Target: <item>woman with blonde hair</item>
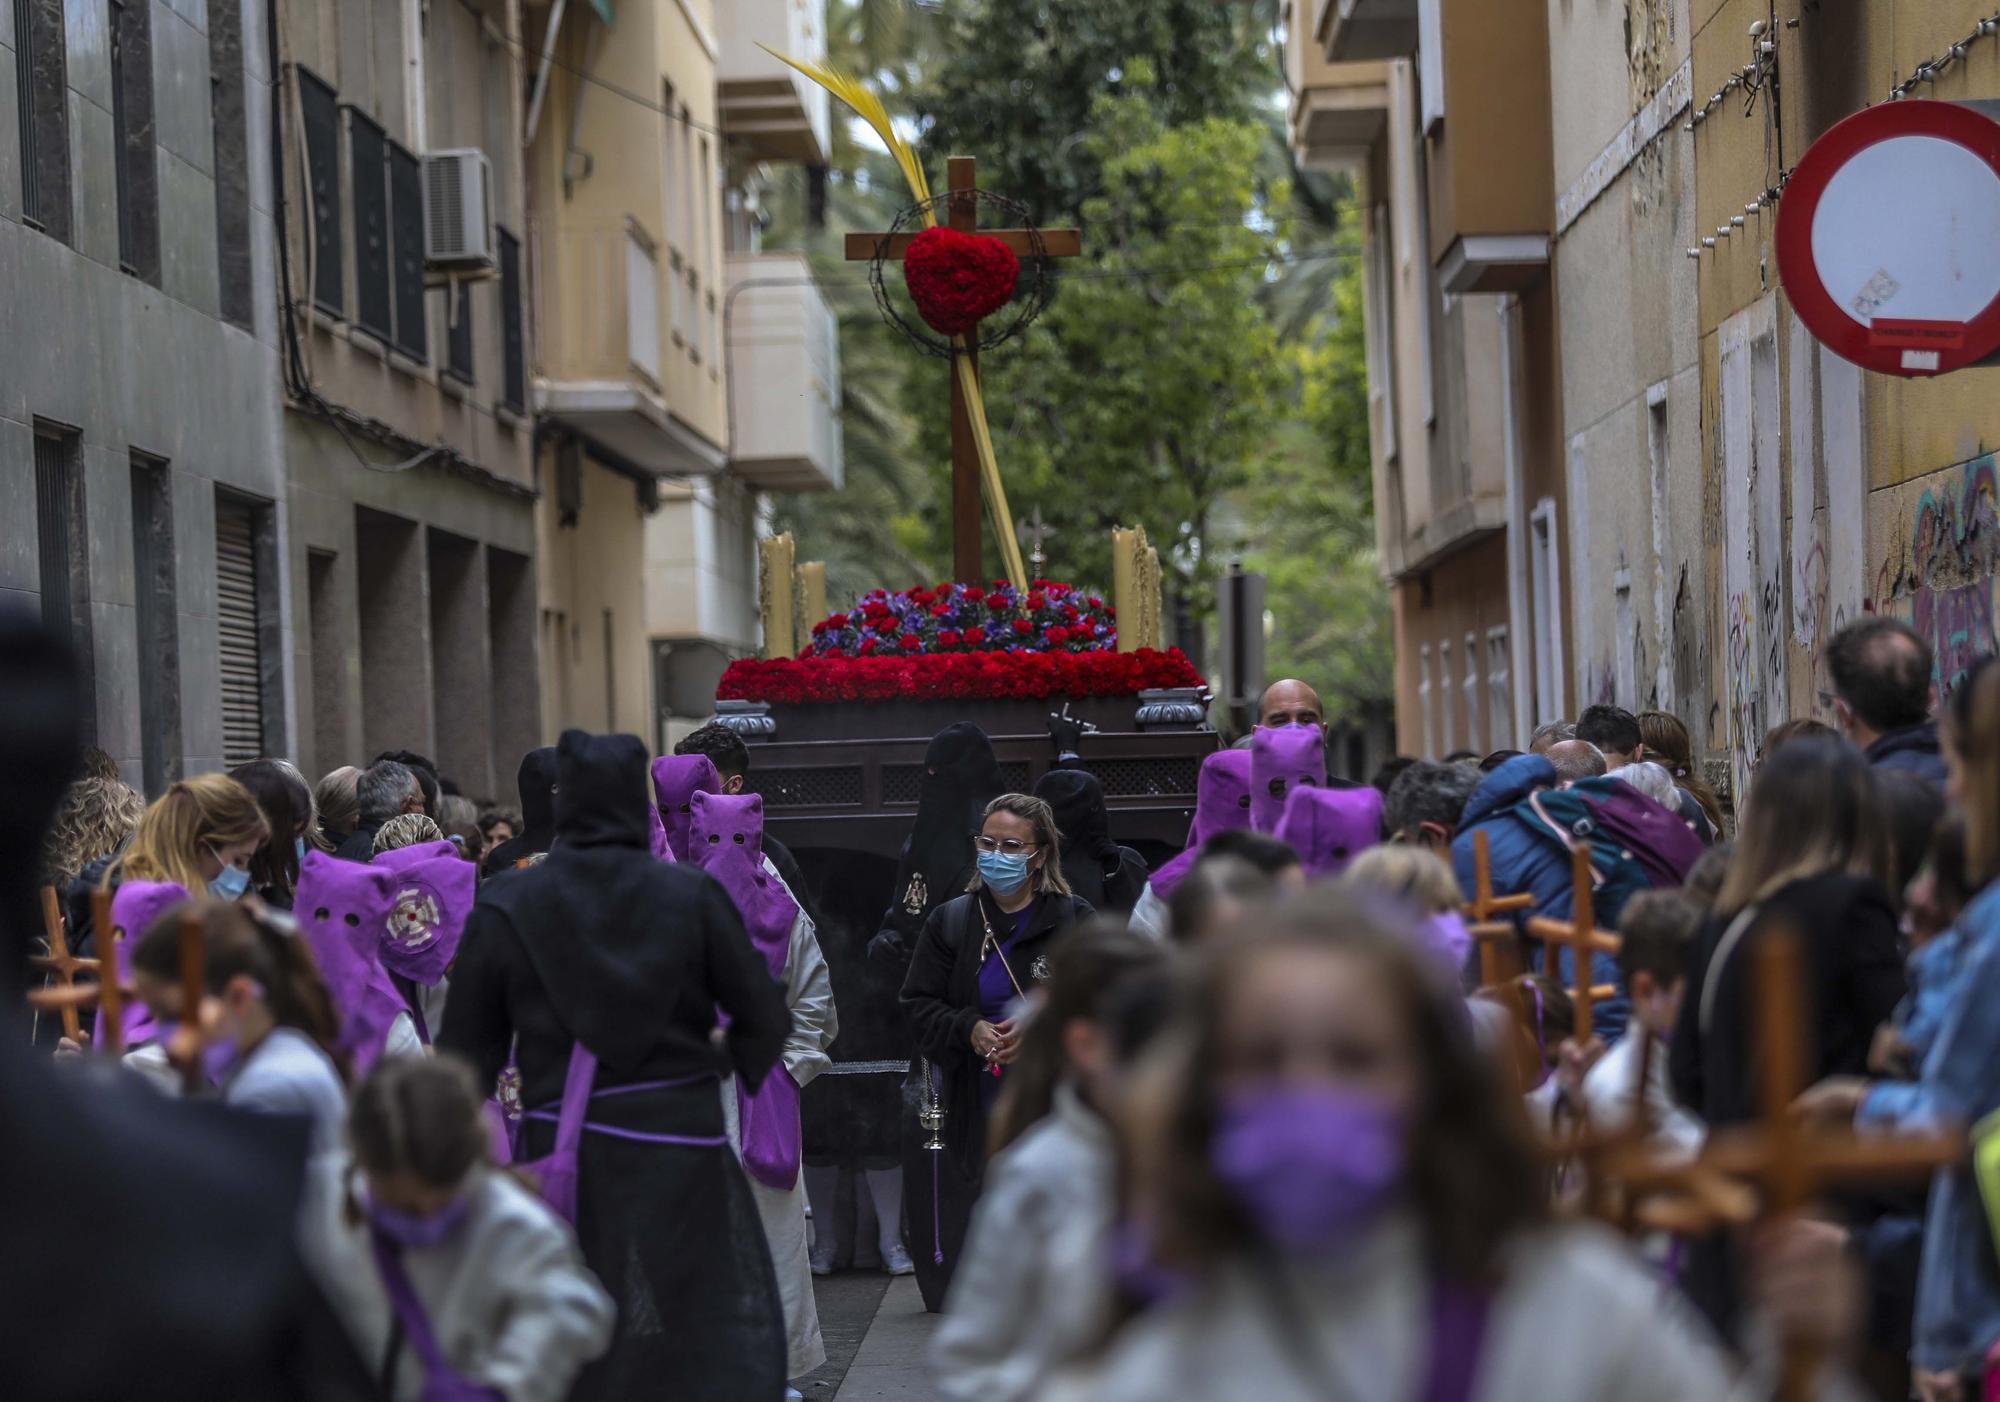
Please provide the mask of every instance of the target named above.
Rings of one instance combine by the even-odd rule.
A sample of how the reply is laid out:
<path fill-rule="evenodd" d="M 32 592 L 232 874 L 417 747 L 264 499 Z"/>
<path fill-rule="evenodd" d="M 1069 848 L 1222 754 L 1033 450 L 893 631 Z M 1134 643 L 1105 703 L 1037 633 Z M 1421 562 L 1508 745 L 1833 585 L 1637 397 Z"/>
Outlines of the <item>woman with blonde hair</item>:
<path fill-rule="evenodd" d="M 224 774 L 210 773 L 178 781 L 143 811 L 129 841 L 113 860 L 87 872 L 88 884 L 81 880 L 72 888 L 69 927 L 72 952 L 94 956 L 94 933 L 90 916 L 89 892 L 99 888 L 114 891 L 127 880 L 173 883 L 198 896 L 205 890 L 221 899 L 234 900 L 252 887 L 251 862 L 268 839 L 269 826 L 257 799 L 240 783 Z"/>
<path fill-rule="evenodd" d="M 67 789 L 44 847 L 43 867 L 45 882 L 63 891 L 92 865 L 110 857 L 130 837 L 146 807 L 142 796 L 118 779 L 89 776 L 74 781 Z"/>
<path fill-rule="evenodd" d="M 1453 978 L 1467 984 L 1477 983 L 1477 967 L 1472 957 L 1473 942 L 1462 917 L 1463 897 L 1455 873 L 1436 849 L 1413 844 L 1384 844 L 1365 851 L 1350 865 L 1341 884 L 1346 890 L 1376 890 L 1405 902 L 1421 920 L 1415 932 L 1421 945 L 1439 957 Z"/>
<path fill-rule="evenodd" d="M 975 843 L 976 867 L 967 892 L 932 910 L 919 939 L 900 993 L 900 1004 L 931 1075 L 930 1092 L 944 1109 L 944 1152 L 923 1155 L 931 1161 L 906 1174 L 907 1219 L 917 1240 L 911 1243 L 926 1307 L 935 1313 L 942 1303 L 984 1175 L 986 1119 L 1021 1048 L 1021 1011 L 1033 989 L 1047 977 L 1050 953 L 1062 935 L 1094 912 L 1071 892 L 1063 873 L 1057 821 L 1047 802 L 1027 794 L 1003 794 L 988 803 Z"/>

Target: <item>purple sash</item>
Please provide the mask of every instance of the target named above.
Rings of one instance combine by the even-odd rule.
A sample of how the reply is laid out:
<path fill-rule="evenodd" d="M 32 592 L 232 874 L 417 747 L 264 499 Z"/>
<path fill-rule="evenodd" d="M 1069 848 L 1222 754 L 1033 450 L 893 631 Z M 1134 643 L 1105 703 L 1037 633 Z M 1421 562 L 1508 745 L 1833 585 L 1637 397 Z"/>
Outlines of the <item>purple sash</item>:
<path fill-rule="evenodd" d="M 1433 1284 L 1431 1299 L 1431 1322 L 1432 1353 L 1430 1367 L 1420 1402 L 1471 1402 L 1491 1308 L 1491 1295 L 1457 1283 L 1438 1281 Z"/>
<path fill-rule="evenodd" d="M 379 1233 L 371 1231 L 371 1243 L 378 1272 L 404 1332 L 426 1375 L 420 1397 L 421 1402 L 505 1402 L 504 1395 L 496 1389 L 480 1385 L 456 1371 L 447 1360 L 431 1326 L 428 1315 L 407 1274 L 398 1249 Z"/>
<path fill-rule="evenodd" d="M 781 1063 L 773 1067 L 755 1094 L 745 1094 L 740 1078 L 736 1088 L 741 1145 L 741 1156 L 746 1172 L 769 1187 L 788 1193 L 798 1182 L 802 1156 L 800 1090 L 788 1070 Z"/>
<path fill-rule="evenodd" d="M 556 1123 L 556 1139 L 552 1154 L 537 1160 L 516 1162 L 535 1177 L 547 1205 L 567 1222 L 575 1225 L 580 1144 L 585 1130 L 640 1143 L 689 1147 L 719 1147 L 727 1144 L 727 1136 L 683 1136 L 652 1133 L 590 1122 L 585 1119 L 591 1099 L 683 1085 L 713 1078 L 708 1072 L 664 1081 L 623 1085 L 599 1092 L 593 1088 L 599 1060 L 579 1040 L 573 1046 L 558 1112 L 541 1109 L 526 1112 L 521 1119 Z"/>

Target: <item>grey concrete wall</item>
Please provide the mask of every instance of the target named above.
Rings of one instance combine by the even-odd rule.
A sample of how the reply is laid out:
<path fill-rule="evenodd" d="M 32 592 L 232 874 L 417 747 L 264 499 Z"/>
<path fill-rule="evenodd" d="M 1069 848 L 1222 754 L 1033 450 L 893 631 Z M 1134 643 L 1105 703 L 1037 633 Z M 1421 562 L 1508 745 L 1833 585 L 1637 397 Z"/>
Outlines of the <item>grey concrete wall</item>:
<path fill-rule="evenodd" d="M 493 683 L 489 654 L 491 635 L 487 617 L 489 594 L 485 574 L 485 553 L 474 540 L 435 530 L 429 532 L 428 551 L 432 665 L 435 694 L 436 757 L 442 773 L 452 776 L 468 792 L 485 796 L 494 793 L 494 764 L 488 692 Z"/>
<path fill-rule="evenodd" d="M 89 535 L 89 592 L 99 740 L 136 785 L 142 772 L 129 455 L 138 450 L 166 461 L 172 475 L 184 773 L 218 768 L 222 757 L 213 557 L 214 499 L 217 485 L 281 505 L 277 531 L 284 536 L 280 385 L 273 340 L 269 175 L 261 4 L 244 3 L 250 182 L 261 253 L 255 263 L 258 328 L 250 334 L 217 320 L 217 254 L 205 4 L 154 0 L 151 18 L 162 279 L 156 288 L 118 270 L 108 47 L 103 5 L 73 0 L 65 6 L 74 248 L 22 224 L 11 0 L 0 0 L 0 502 L 0 597 L 40 603 L 33 469 L 33 424 L 40 418 L 77 433 Z M 296 725 L 292 668 L 280 677 L 279 734 L 266 734 L 271 753 L 291 753 Z M 287 565 L 263 584 L 283 603 L 290 593 Z M 290 640 L 281 636 L 280 659 L 289 661 Z"/>

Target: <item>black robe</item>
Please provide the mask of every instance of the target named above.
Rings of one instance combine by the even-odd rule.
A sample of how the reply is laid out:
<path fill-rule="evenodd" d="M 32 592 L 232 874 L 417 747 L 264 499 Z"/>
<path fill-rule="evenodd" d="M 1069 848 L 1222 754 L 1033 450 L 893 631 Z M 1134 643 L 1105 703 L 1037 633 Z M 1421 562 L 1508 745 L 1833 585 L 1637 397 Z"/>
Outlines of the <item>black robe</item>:
<path fill-rule="evenodd" d="M 731 1069 L 753 1089 L 776 1062 L 791 1024 L 785 1000 L 723 887 L 693 865 L 657 861 L 650 855 L 645 750 L 634 736 L 591 737 L 573 730 L 562 737 L 554 847 L 541 865 L 499 876 L 483 887 L 460 946 L 439 1048 L 469 1057 L 484 1085 L 497 1078 L 512 1048 L 520 1071 L 524 1107 L 555 1109 L 576 1040 L 600 1057 L 597 1089 L 698 1077 L 691 1083 L 593 1100 L 591 1122 L 649 1133 L 709 1138 L 724 1134 L 718 1074 Z M 693 1402 L 776 1402 L 784 1387 L 786 1352 L 782 1313 L 763 1231 L 740 1164 L 730 1147 L 650 1144 L 586 1132 L 580 1158 L 577 1231 L 585 1259 L 619 1306 L 610 1353 L 583 1372 L 572 1402 L 660 1395 Z M 540 1158 L 553 1148 L 554 1124 L 530 1119 L 523 1135 L 524 1158 Z M 718 1007 L 731 1019 L 721 1050 L 711 1040 Z"/>
<path fill-rule="evenodd" d="M 34 876 L 46 829 L 81 754 L 76 718 L 83 712 L 68 648 L 23 614 L 0 612 L 0 773 L 6 776 L 7 803 L 0 805 L 0 1145 L 0 1390 L 0 1398 L 56 1402 L 176 1402 L 368 1399 L 375 1395 L 364 1366 L 303 1268 L 294 1237 L 310 1131 L 304 1121 L 167 1099 L 102 1065 L 53 1068 L 28 1046 L 22 999 L 24 960 L 41 926 Z"/>
<path fill-rule="evenodd" d="M 1004 939 L 1016 919 L 999 911 L 986 891 L 956 898 L 931 914 L 910 964 L 899 998 L 918 1050 L 934 1066 L 944 1111 L 943 1152 L 923 1149 L 924 1135 L 912 1114 L 906 1131 L 904 1189 L 906 1239 L 927 1310 L 940 1311 L 982 1183 L 985 1163 L 985 1113 L 979 1080 L 988 1067 L 970 1045 L 971 1030 L 981 1018 L 979 984 L 985 931 L 989 926 Z M 1025 990 L 1046 977 L 1047 957 L 1055 940 L 1094 913 L 1089 905 L 1075 896 L 1040 895 L 1028 927 L 1007 954 L 1009 964 Z"/>
<path fill-rule="evenodd" d="M 1060 768 L 1048 771 L 1036 785 L 1035 795 L 1048 802 L 1055 815 L 1061 839 L 1060 857 L 1065 879 L 1075 893 L 1100 913 L 1129 915 L 1137 904 L 1149 880 L 1149 870 L 1142 855 L 1113 841 L 1101 782 L 1086 769 Z"/>
<path fill-rule="evenodd" d="M 555 789 L 557 781 L 557 751 L 550 746 L 528 751 L 520 763 L 517 780 L 522 819 L 522 830 L 515 836 L 497 845 L 481 862 L 482 873 L 489 876 L 515 867 L 521 860 L 550 850 L 555 836 Z"/>

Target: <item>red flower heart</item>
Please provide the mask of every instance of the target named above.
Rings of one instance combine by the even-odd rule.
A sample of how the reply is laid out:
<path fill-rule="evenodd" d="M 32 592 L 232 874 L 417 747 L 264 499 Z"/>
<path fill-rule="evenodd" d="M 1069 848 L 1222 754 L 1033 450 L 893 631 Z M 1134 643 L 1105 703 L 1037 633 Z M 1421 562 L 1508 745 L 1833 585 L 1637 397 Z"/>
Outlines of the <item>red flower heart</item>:
<path fill-rule="evenodd" d="M 981 319 L 1004 308 L 1013 296 L 1019 272 L 1019 257 L 1000 239 L 938 226 L 919 231 L 907 249 L 903 265 L 906 286 L 926 324 L 943 335 L 954 336 L 971 331 Z"/>

